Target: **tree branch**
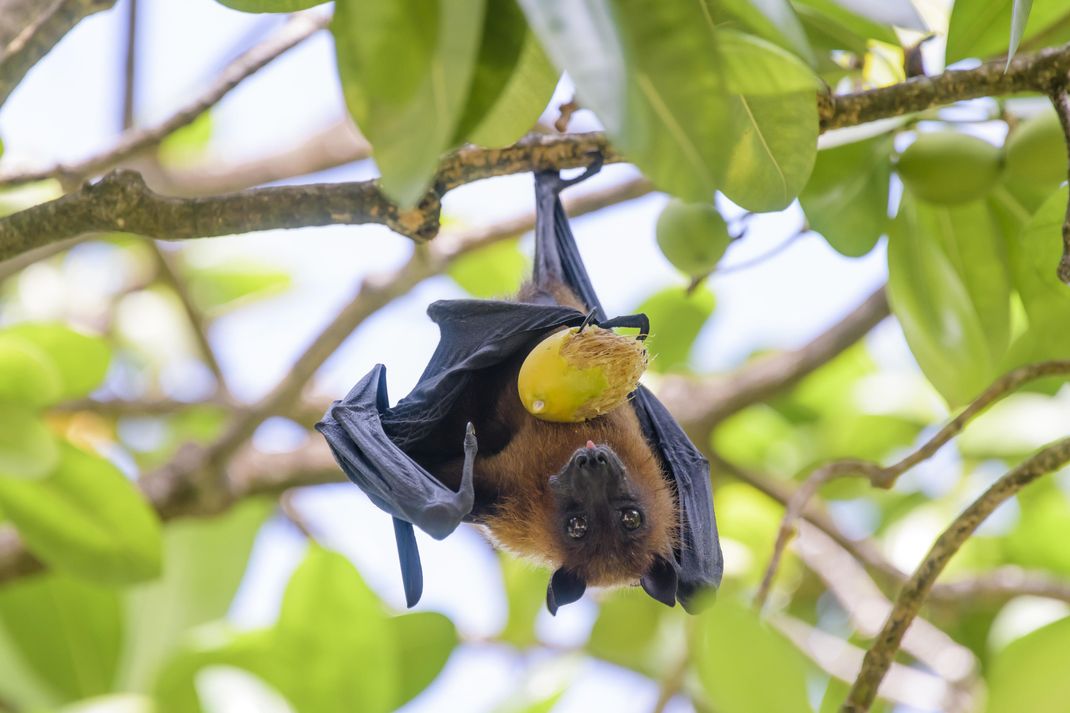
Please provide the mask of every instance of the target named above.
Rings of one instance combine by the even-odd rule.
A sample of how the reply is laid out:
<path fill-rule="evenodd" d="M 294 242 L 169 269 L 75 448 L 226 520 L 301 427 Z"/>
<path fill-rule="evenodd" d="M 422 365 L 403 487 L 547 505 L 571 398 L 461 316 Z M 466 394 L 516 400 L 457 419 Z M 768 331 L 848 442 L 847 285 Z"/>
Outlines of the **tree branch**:
<path fill-rule="evenodd" d="M 689 433 L 696 434 L 696 441 L 705 437 L 725 418 L 792 386 L 858 341 L 890 314 L 884 286 L 881 286 L 857 307 L 828 329 L 800 348 L 762 357 L 721 378 L 666 377 L 658 390 L 658 395 Z"/>
<path fill-rule="evenodd" d="M 1056 87 L 1050 94 L 1051 101 L 1059 118 L 1067 148 L 1068 164 L 1068 176 L 1070 176 L 1070 96 L 1067 92 L 1067 84 L 1063 83 Z M 1063 245 L 1063 251 L 1057 271 L 1057 275 L 1062 282 L 1070 284 L 1070 199 L 1068 205 L 1061 230 Z"/>
<path fill-rule="evenodd" d="M 818 107 L 821 132 L 913 113 L 963 100 L 1031 91 L 1050 94 L 1053 88 L 1065 82 L 1070 68 L 1070 45 L 1062 45 L 1034 53 L 1017 55 L 1005 69 L 1005 60 L 993 60 L 970 70 L 949 70 L 931 77 L 915 77 L 894 85 L 866 91 L 842 95 L 819 94 Z"/>
<path fill-rule="evenodd" d="M 936 579 L 950 560 L 979 526 L 996 508 L 1023 488 L 1045 474 L 1051 473 L 1070 461 L 1070 438 L 1065 438 L 1040 451 L 1002 477 L 955 519 L 936 541 L 925 558 L 900 592 L 893 608 L 875 642 L 865 655 L 862 667 L 841 710 L 847 713 L 860 713 L 869 709 L 875 697 L 877 688 L 888 670 L 908 628 L 916 616 Z"/>
<path fill-rule="evenodd" d="M 312 13 L 294 15 L 278 33 L 244 53 L 227 66 L 213 85 L 191 102 L 162 123 L 154 127 L 125 130 L 111 149 L 73 164 L 55 166 L 34 171 L 0 174 L 0 188 L 57 177 L 65 186 L 72 186 L 117 165 L 147 149 L 154 147 L 167 136 L 190 123 L 205 111 L 213 106 L 243 81 L 281 55 L 328 25 L 331 17 Z"/>
<path fill-rule="evenodd" d="M 0 106 L 4 103 L 27 72 L 65 36 L 70 29 L 87 16 L 111 8 L 116 0 L 4 0 L 0 6 Z"/>

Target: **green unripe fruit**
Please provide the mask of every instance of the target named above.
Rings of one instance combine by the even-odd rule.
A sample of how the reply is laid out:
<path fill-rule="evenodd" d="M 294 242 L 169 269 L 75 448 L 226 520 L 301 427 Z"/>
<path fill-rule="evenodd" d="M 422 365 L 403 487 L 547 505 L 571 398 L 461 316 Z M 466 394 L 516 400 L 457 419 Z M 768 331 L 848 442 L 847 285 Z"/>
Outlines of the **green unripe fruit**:
<path fill-rule="evenodd" d="M 1067 178 L 1068 164 L 1066 142 L 1060 122 L 1054 110 L 1050 109 L 1023 122 L 1011 132 L 1005 145 L 1005 162 L 1007 173 L 1016 178 L 1020 178 L 1033 183 L 1055 186 Z"/>
<path fill-rule="evenodd" d="M 692 277 L 700 277 L 710 273 L 721 258 L 731 240 L 725 221 L 712 204 L 698 203 L 686 203 L 674 198 L 663 210 L 657 222 L 656 231 L 657 242 L 664 255 L 677 269 Z"/>
<path fill-rule="evenodd" d="M 897 167 L 898 172 L 905 185 L 920 199 L 936 204 L 957 204 L 979 199 L 994 187 L 1000 176 L 1002 168 L 1002 155 L 998 148 L 977 137 L 949 131 L 921 134 L 900 156 Z"/>

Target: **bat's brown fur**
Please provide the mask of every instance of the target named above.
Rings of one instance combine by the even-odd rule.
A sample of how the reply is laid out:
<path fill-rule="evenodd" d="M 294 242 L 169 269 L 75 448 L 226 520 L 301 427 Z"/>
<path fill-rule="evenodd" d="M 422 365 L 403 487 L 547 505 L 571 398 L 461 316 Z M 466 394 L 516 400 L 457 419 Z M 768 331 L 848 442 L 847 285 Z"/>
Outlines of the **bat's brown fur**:
<path fill-rule="evenodd" d="M 480 453 L 475 462 L 475 478 L 481 499 L 492 503 L 481 520 L 492 540 L 505 549 L 554 567 L 565 567 L 579 574 L 592 587 L 635 584 L 659 555 L 671 560 L 677 533 L 675 496 L 640 428 L 638 418 L 629 403 L 601 416 L 581 423 L 551 423 L 535 418 L 524 409 L 517 394 L 516 377 L 524 355 L 506 366 L 490 388 L 497 393 L 490 421 L 510 435 L 503 447 L 487 454 L 480 438 Z M 644 515 L 644 527 L 625 543 L 598 541 L 579 543 L 568 538 L 549 481 L 588 440 L 611 447 L 623 464 Z M 586 309 L 564 285 L 554 285 L 547 289 L 559 303 Z M 530 299 L 535 288 L 527 285 L 517 298 L 521 301 Z M 477 439 L 482 434 L 476 424 Z"/>

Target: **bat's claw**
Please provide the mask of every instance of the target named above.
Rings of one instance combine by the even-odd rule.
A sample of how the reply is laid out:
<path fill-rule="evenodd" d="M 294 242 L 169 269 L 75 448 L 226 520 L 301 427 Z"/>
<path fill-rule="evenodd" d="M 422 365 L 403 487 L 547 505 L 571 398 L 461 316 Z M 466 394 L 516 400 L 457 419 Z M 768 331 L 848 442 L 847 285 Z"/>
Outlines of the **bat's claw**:
<path fill-rule="evenodd" d="M 464 449 L 466 457 L 474 457 L 478 449 L 474 425 L 469 421 L 466 426 L 466 432 L 464 440 Z"/>

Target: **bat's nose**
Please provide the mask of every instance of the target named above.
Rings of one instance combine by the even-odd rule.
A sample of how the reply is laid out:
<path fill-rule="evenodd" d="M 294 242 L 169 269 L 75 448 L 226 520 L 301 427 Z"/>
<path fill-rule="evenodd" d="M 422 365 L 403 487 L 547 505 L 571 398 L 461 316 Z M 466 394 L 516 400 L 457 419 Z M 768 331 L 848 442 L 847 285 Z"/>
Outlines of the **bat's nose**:
<path fill-rule="evenodd" d="M 571 460 L 573 465 L 584 470 L 591 470 L 608 465 L 609 461 L 604 447 L 596 446 L 589 440 L 586 448 L 580 449 L 574 454 Z"/>

